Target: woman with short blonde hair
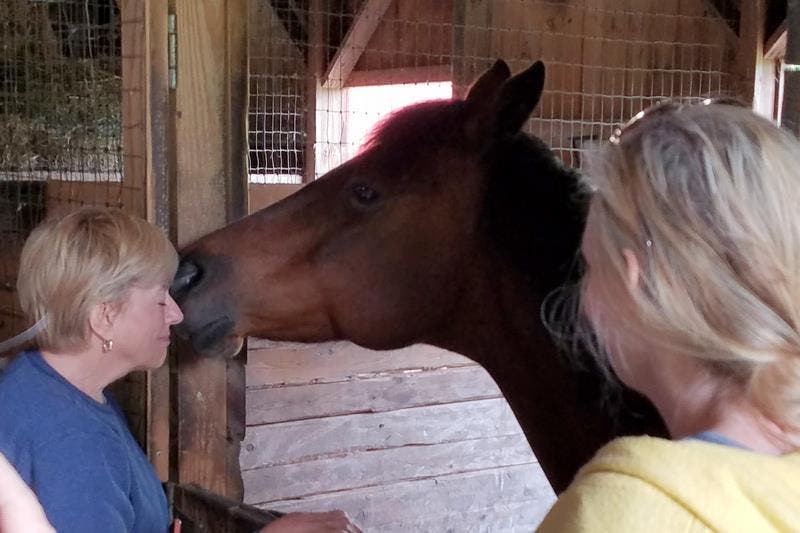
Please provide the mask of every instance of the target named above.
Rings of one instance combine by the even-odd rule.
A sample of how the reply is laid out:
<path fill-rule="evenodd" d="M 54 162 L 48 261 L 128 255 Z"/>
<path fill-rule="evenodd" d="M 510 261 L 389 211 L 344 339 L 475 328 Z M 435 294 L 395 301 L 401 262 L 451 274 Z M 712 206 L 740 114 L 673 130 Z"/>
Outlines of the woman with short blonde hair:
<path fill-rule="evenodd" d="M 0 376 L 0 457 L 6 457 L 36 496 L 56 531 L 84 533 L 118 531 L 149 533 L 168 530 L 170 520 L 164 490 L 149 461 L 129 431 L 124 416 L 105 388 L 135 369 L 155 369 L 163 363 L 170 340 L 170 326 L 180 322 L 183 315 L 167 290 L 177 268 L 177 254 L 163 232 L 145 221 L 116 209 L 84 208 L 38 226 L 24 244 L 18 278 L 18 291 L 22 309 L 38 326 L 39 350 L 18 355 Z M 270 533 L 360 532 L 343 511 L 312 513 L 289 513 L 262 529 Z M 28 511 L 20 508 L 0 523 L 12 527 L 25 526 L 23 512 L 30 512 L 28 528 L 40 523 L 46 527 L 30 494 L 11 485 L 2 489 L 12 491 L 2 503 L 26 503 Z"/>
<path fill-rule="evenodd" d="M 57 531 L 167 531 L 170 522 L 165 493 L 150 463 L 128 429 L 124 416 L 104 388 L 135 369 L 155 369 L 163 363 L 170 340 L 170 326 L 182 320 L 181 312 L 167 291 L 177 266 L 177 254 L 164 234 L 146 221 L 117 210 L 85 208 L 39 225 L 29 237 L 23 249 L 17 285 L 21 306 L 31 320 L 41 321 L 38 336 L 40 350 L 19 354 L 0 375 L 0 449 L 37 496 L 50 521 Z"/>
<path fill-rule="evenodd" d="M 593 192 L 582 250 L 587 265 L 581 288 L 581 337 L 624 383 L 645 395 L 655 404 L 670 430 L 673 441 L 647 437 L 620 438 L 604 448 L 579 473 L 543 523 L 542 531 L 788 530 L 800 524 L 800 264 L 800 144 L 794 136 L 742 107 L 708 102 L 692 105 L 668 102 L 639 114 L 589 163 L 587 174 Z"/>
<path fill-rule="evenodd" d="M 21 256 L 17 288 L 21 309 L 36 322 L 46 316 L 38 337 L 40 349 L 57 351 L 83 348 L 87 345 L 89 332 L 87 321 L 92 305 L 101 301 L 121 303 L 129 289 L 138 285 L 148 286 L 161 285 L 168 286 L 177 268 L 177 253 L 163 232 L 141 219 L 122 212 L 95 208 L 86 208 L 59 219 L 48 221 L 37 227 L 28 238 Z"/>

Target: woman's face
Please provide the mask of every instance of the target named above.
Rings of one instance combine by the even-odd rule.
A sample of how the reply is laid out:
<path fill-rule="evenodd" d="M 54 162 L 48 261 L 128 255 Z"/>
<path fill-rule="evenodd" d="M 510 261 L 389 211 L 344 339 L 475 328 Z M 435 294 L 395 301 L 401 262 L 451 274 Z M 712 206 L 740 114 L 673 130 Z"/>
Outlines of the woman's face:
<path fill-rule="evenodd" d="M 581 251 L 584 260 L 585 270 L 583 284 L 583 291 L 581 295 L 583 311 L 595 331 L 597 331 L 602 322 L 603 311 L 602 298 L 598 281 L 598 270 L 599 264 L 596 221 L 594 202 L 592 200 L 582 240 Z"/>
<path fill-rule="evenodd" d="M 608 260 L 606 254 L 602 254 L 599 241 L 595 200 L 590 208 L 582 243 L 581 251 L 585 262 L 585 270 L 582 298 L 583 302 L 583 310 L 594 331 L 600 333 L 599 340 L 608 354 L 611 367 L 620 380 L 630 387 L 640 391 L 642 378 L 647 371 L 648 363 L 647 351 L 641 341 L 635 340 L 631 333 L 631 324 L 624 324 L 620 310 L 622 305 L 629 304 L 630 300 L 626 295 L 614 296 L 610 286 L 617 287 L 621 292 L 630 280 L 620 279 L 611 284 L 610 276 L 622 276 L 614 265 L 604 264 Z M 627 260 L 621 253 L 620 261 Z"/>
<path fill-rule="evenodd" d="M 167 284 L 148 287 L 134 287 L 127 292 L 127 298 L 122 304 L 114 324 L 113 351 L 125 357 L 135 369 L 150 369 L 159 367 L 164 361 L 170 340 L 170 326 L 179 323 L 183 318 L 182 312 L 169 294 Z"/>

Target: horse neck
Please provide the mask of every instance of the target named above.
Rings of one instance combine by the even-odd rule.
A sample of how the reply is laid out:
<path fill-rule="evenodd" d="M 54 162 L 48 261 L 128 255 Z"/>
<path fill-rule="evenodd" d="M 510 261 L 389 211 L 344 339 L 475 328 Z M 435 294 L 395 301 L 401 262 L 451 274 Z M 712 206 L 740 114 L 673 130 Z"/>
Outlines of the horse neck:
<path fill-rule="evenodd" d="M 496 382 L 512 409 L 547 477 L 558 493 L 565 488 L 578 470 L 600 447 L 614 436 L 614 425 L 610 416 L 601 410 L 599 398 L 581 394 L 578 376 L 560 354 L 545 330 L 539 317 L 540 298 L 527 286 L 523 276 L 510 267 L 494 264 L 473 277 L 460 314 L 454 318 L 448 333 L 434 344 L 467 356 L 484 367 Z M 596 380 L 598 385 L 602 377 L 585 375 L 581 379 Z"/>

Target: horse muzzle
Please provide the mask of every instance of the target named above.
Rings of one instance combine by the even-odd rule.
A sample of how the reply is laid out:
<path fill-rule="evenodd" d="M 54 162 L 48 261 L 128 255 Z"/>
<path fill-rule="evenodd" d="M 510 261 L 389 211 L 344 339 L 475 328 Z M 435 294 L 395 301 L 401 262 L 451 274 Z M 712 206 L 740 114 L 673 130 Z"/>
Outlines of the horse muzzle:
<path fill-rule="evenodd" d="M 203 355 L 217 357 L 228 357 L 234 355 L 242 345 L 242 339 L 236 333 L 236 313 L 232 303 L 230 287 L 226 287 L 227 271 L 224 261 L 212 256 L 186 256 L 181 259 L 178 269 L 170 287 L 170 293 L 184 314 L 184 320 L 172 328 L 178 336 L 191 342 L 195 351 Z"/>

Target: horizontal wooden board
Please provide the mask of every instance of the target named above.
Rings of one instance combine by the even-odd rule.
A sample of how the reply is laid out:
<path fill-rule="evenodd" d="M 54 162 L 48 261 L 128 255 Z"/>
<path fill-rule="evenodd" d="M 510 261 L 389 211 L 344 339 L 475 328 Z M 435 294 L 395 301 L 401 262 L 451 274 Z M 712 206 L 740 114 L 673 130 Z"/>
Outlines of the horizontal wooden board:
<path fill-rule="evenodd" d="M 248 207 L 250 214 L 267 207 L 281 200 L 298 191 L 303 186 L 299 184 L 255 184 L 251 183 L 248 188 L 249 196 L 249 202 Z"/>
<path fill-rule="evenodd" d="M 242 470 L 272 465 L 289 464 L 328 456 L 345 455 L 356 451 L 414 445 L 426 445 L 495 436 L 510 436 L 522 433 L 519 425 L 504 399 L 488 399 L 473 401 L 412 408 L 382 413 L 349 415 L 248 427 L 241 449 L 240 462 Z"/>
<path fill-rule="evenodd" d="M 552 506 L 551 502 L 538 500 L 518 502 L 504 502 L 501 495 L 498 502 L 483 508 L 475 508 L 465 512 L 449 513 L 428 513 L 419 515 L 415 512 L 407 513 L 398 513 L 387 522 L 381 523 L 378 529 L 387 533 L 416 531 L 469 533 L 474 532 L 510 533 L 531 532 L 537 528 L 548 509 Z"/>
<path fill-rule="evenodd" d="M 477 365 L 442 370 L 420 371 L 401 371 L 377 377 L 336 382 L 262 388 L 251 388 L 247 390 L 248 425 L 256 425 L 364 412 L 383 412 L 397 409 L 452 402 L 503 397 L 493 380 L 483 368 Z"/>
<path fill-rule="evenodd" d="M 329 456 L 321 459 L 244 471 L 242 475 L 249 504 L 279 499 L 296 498 L 326 492 L 372 487 L 399 481 L 433 477 L 443 475 L 489 469 L 500 466 L 521 465 L 536 462 L 524 436 L 512 435 L 426 445 L 410 445 L 397 448 L 366 450 L 340 456 Z"/>
<path fill-rule="evenodd" d="M 323 382 L 340 381 L 355 377 L 377 376 L 387 372 L 420 369 L 432 369 L 475 364 L 464 356 L 426 345 L 417 345 L 399 350 L 379 351 L 366 350 L 348 342 L 335 342 L 315 344 L 277 343 L 249 338 L 248 343 L 247 388 L 284 384 L 301 384 L 311 382 Z"/>
<path fill-rule="evenodd" d="M 396 533 L 412 531 L 456 531 L 460 533 L 476 531 L 508 532 L 533 531 L 556 498 L 539 468 L 534 463 L 418 480 L 393 483 L 380 487 L 326 493 L 300 499 L 268 502 L 258 506 L 287 512 L 343 509 L 366 531 L 379 531 L 383 533 Z"/>

